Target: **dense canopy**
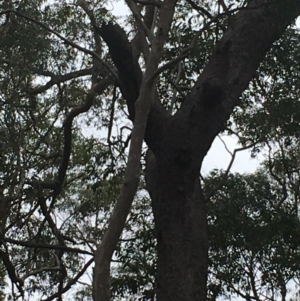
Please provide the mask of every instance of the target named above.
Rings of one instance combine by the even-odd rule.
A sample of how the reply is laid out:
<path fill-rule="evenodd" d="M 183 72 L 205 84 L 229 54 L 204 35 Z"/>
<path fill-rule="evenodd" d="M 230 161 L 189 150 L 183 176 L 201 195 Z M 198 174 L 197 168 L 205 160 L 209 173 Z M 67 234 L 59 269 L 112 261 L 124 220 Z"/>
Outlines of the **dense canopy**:
<path fill-rule="evenodd" d="M 295 21 L 300 12 L 300 1 L 292 0 L 178 0 L 126 0 L 122 2 L 95 0 L 62 1 L 0 0 L 0 284 L 0 300 L 146 300 L 171 301 L 187 300 L 200 301 L 239 297 L 249 301 L 297 300 L 300 275 L 300 223 L 299 208 L 300 186 L 300 34 Z M 226 170 L 215 169 L 208 173 L 201 172 L 201 165 L 214 139 L 222 139 L 226 136 L 236 139 L 238 147 L 230 153 L 232 158 Z M 230 169 L 237 154 L 243 151 L 262 158 L 260 166 L 254 173 L 231 173 Z M 115 16 L 115 7 L 126 4 L 126 14 Z"/>

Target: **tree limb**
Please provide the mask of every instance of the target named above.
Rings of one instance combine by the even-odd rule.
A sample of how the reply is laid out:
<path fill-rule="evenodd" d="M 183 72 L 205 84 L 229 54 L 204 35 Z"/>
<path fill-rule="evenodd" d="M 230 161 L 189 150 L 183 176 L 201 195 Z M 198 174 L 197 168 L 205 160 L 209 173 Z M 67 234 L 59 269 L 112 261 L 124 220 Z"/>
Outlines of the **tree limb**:
<path fill-rule="evenodd" d="M 7 13 L 13 13 L 22 17 L 27 20 L 28 20 L 37 24 L 48 31 L 49 32 L 53 34 L 59 38 L 67 44 L 79 50 L 96 58 L 108 71 L 115 79 L 115 80 L 119 80 L 118 79 L 115 73 L 112 69 L 109 64 L 102 60 L 98 53 L 94 51 L 85 48 L 62 36 L 61 34 L 54 30 L 49 27 L 43 23 L 31 17 L 19 12 L 15 10 L 5 10 L 0 13 L 0 15 Z"/>
<path fill-rule="evenodd" d="M 91 258 L 84 266 L 80 272 L 71 280 L 66 284 L 66 286 L 56 293 L 46 299 L 40 301 L 49 301 L 53 300 L 58 297 L 59 297 L 70 289 L 73 285 L 77 283 L 78 279 L 85 273 L 89 266 L 93 263 L 94 259 L 95 258 Z"/>
<path fill-rule="evenodd" d="M 155 82 L 151 80 L 151 76 L 158 66 L 159 62 L 172 20 L 176 1 L 172 0 L 166 0 L 161 9 L 161 16 L 159 23 L 160 32 L 156 36 L 153 42 L 152 49 L 147 64 L 146 69 L 139 92 L 138 98 L 135 104 L 135 116 L 129 155 L 124 178 L 123 185 L 113 212 L 101 243 L 97 248 L 95 255 L 95 264 L 93 284 L 93 295 L 94 301 L 108 301 L 110 298 L 110 264 L 113 253 L 121 234 L 139 183 L 140 166 L 141 150 L 147 123 L 149 112 L 156 92 Z M 124 68 L 121 62 L 116 62 L 120 65 L 116 68 Z M 115 49 L 108 45 L 114 56 Z M 130 59 L 130 49 L 128 52 Z M 124 52 L 122 58 L 124 61 Z M 118 41 L 110 41 L 114 43 Z M 100 34 L 102 33 L 100 28 Z"/>
<path fill-rule="evenodd" d="M 92 74 L 92 68 L 87 68 L 89 69 L 84 69 L 75 71 L 62 75 L 55 75 L 54 73 L 45 71 L 36 71 L 36 73 L 45 76 L 50 76 L 52 80 L 48 81 L 45 85 L 29 89 L 28 92 L 31 95 L 36 95 L 42 93 L 46 91 L 54 85 L 57 84 L 62 83 L 64 82 L 78 77 L 90 75 Z"/>
<path fill-rule="evenodd" d="M 93 255 L 93 253 L 88 251 L 77 248 L 72 248 L 65 245 L 55 245 L 39 243 L 35 243 L 34 241 L 21 241 L 13 239 L 8 238 L 4 238 L 3 241 L 6 242 L 17 245 L 28 247 L 30 248 L 47 249 L 62 250 L 67 252 L 83 254 L 89 255 Z"/>

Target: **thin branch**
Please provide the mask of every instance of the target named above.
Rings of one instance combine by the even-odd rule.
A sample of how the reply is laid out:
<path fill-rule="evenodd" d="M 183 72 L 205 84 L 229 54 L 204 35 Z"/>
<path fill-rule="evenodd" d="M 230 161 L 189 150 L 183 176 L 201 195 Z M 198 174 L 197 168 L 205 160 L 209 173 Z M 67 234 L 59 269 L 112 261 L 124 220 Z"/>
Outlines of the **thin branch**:
<path fill-rule="evenodd" d="M 151 77 L 151 80 L 154 80 L 159 74 L 168 69 L 175 64 L 188 56 L 193 48 L 194 48 L 197 40 L 200 35 L 211 26 L 211 24 L 217 20 L 222 15 L 218 15 L 214 17 L 213 17 L 203 28 L 196 33 L 192 40 L 190 44 L 187 48 L 183 49 L 180 55 L 172 60 L 166 63 L 160 67 L 155 71 Z"/>
<path fill-rule="evenodd" d="M 13 244 L 27 247 L 31 248 L 44 249 L 48 249 L 61 250 L 72 253 L 76 253 L 89 255 L 93 255 L 93 253 L 88 251 L 77 248 L 72 248 L 65 245 L 54 245 L 48 244 L 36 243 L 32 241 L 21 241 L 8 238 L 4 238 L 3 241 L 9 243 Z"/>
<path fill-rule="evenodd" d="M 50 301 L 54 299 L 59 297 L 70 289 L 73 285 L 77 283 L 78 279 L 85 273 L 89 266 L 93 263 L 94 259 L 95 258 L 91 258 L 84 266 L 82 269 L 73 279 L 69 281 L 67 285 L 58 292 L 54 294 L 46 299 L 40 301 Z"/>
<path fill-rule="evenodd" d="M 20 279 L 24 280 L 23 281 L 29 277 L 32 276 L 34 276 L 46 271 L 60 271 L 60 266 L 56 266 L 58 267 L 46 267 L 34 270 L 28 273 Z"/>
<path fill-rule="evenodd" d="M 254 295 L 254 296 L 256 299 L 256 301 L 260 301 L 260 300 L 257 290 L 255 280 L 255 276 L 253 272 L 254 267 L 253 264 L 253 259 L 254 255 L 251 253 L 250 261 L 249 266 L 250 264 L 249 269 L 249 273 L 246 273 L 249 275 L 251 287 L 252 287 L 252 291 Z"/>
<path fill-rule="evenodd" d="M 203 26 L 203 28 L 196 33 L 192 40 L 190 44 L 187 48 L 183 49 L 182 53 L 177 57 L 158 68 L 153 74 L 151 78 L 151 80 L 153 80 L 161 73 L 166 70 L 189 55 L 191 51 L 194 47 L 199 36 L 206 30 L 211 26 L 211 24 L 217 21 L 222 17 L 228 15 L 228 12 L 220 14 L 210 17 L 210 21 Z M 230 11 L 230 13 L 234 13 L 234 12 L 247 9 L 247 10 L 252 9 L 257 9 L 263 6 L 265 6 L 268 4 L 261 4 L 263 5 L 254 6 L 250 8 L 238 8 Z"/>
<path fill-rule="evenodd" d="M 136 24 L 138 27 L 139 32 L 142 36 L 145 40 L 145 35 L 149 39 L 151 43 L 153 42 L 153 38 L 154 38 L 152 33 L 151 30 L 149 30 L 145 24 L 142 19 L 142 17 L 136 4 L 136 3 L 131 0 L 125 0 L 126 3 L 130 9 L 136 21 Z M 142 31 L 145 34 L 143 35 L 142 35 Z"/>
<path fill-rule="evenodd" d="M 153 5 L 159 8 L 161 7 L 162 3 L 161 1 L 153 0 L 148 0 L 150 1 L 144 0 L 131 0 L 138 4 L 147 5 Z"/>
<path fill-rule="evenodd" d="M 84 69 L 71 72 L 67 74 L 61 75 L 55 75 L 54 73 L 46 71 L 36 71 L 36 73 L 37 73 L 44 76 L 50 76 L 51 80 L 46 83 L 45 85 L 34 88 L 30 88 L 27 92 L 31 95 L 36 95 L 44 92 L 56 84 L 62 83 L 67 81 L 78 77 L 83 76 L 91 75 L 92 73 L 92 68 L 87 68 L 89 69 Z"/>
<path fill-rule="evenodd" d="M 49 210 L 46 204 L 46 199 L 43 197 L 38 197 L 38 203 L 44 216 L 44 220 L 42 223 L 43 225 L 45 220 L 46 221 L 47 221 L 51 230 L 53 234 L 57 239 L 61 245 L 65 245 L 64 241 L 64 237 L 61 234 L 61 233 L 57 227 L 50 214 L 51 210 L 51 205 L 49 206 Z"/>
<path fill-rule="evenodd" d="M 67 44 L 81 51 L 94 57 L 108 70 L 110 74 L 112 74 L 114 78 L 118 81 L 118 78 L 116 74 L 109 64 L 102 60 L 100 56 L 94 51 L 85 48 L 80 46 L 72 41 L 64 37 L 58 32 L 52 29 L 48 26 L 41 22 L 31 17 L 17 11 L 13 10 L 6 10 L 2 12 L 1 11 L 0 15 L 7 13 L 13 13 L 22 17 L 27 20 L 28 20 L 37 24 L 48 31 L 56 36 Z"/>
<path fill-rule="evenodd" d="M 228 148 L 223 138 L 222 139 L 220 135 L 218 135 L 218 137 L 222 143 L 226 151 L 232 156 L 233 156 L 233 154 Z"/>
<path fill-rule="evenodd" d="M 96 24 L 96 19 L 93 12 L 89 7 L 85 0 L 78 0 L 77 3 L 78 6 L 82 8 L 89 18 L 91 22 L 91 24 Z M 101 53 L 102 45 L 101 40 L 95 29 L 93 27 L 93 33 L 95 44 L 95 51 L 98 55 L 99 54 Z M 92 84 L 95 84 L 99 75 L 99 63 L 94 56 L 93 61 L 93 69 L 92 80 Z"/>
<path fill-rule="evenodd" d="M 254 146 L 256 144 L 250 144 L 250 145 L 239 148 L 237 148 L 233 151 L 231 159 L 228 166 L 226 170 L 223 174 L 220 181 L 216 187 L 210 192 L 208 193 L 207 198 L 208 199 L 218 190 L 221 188 L 226 180 L 227 177 L 233 164 L 237 153 L 244 150 L 248 149 Z"/>
<path fill-rule="evenodd" d="M 115 85 L 113 92 L 113 98 L 111 104 L 110 116 L 108 130 L 108 134 L 107 139 L 109 146 L 110 153 L 112 154 L 112 148 L 111 137 L 113 125 L 114 119 L 115 109 L 115 105 L 117 98 L 117 93 L 116 95 L 117 90 Z"/>
<path fill-rule="evenodd" d="M 213 19 L 214 18 L 207 10 L 202 7 L 198 5 L 194 2 L 191 0 L 186 0 L 188 4 L 190 4 L 194 10 L 195 9 L 197 11 L 202 13 L 210 19 Z"/>

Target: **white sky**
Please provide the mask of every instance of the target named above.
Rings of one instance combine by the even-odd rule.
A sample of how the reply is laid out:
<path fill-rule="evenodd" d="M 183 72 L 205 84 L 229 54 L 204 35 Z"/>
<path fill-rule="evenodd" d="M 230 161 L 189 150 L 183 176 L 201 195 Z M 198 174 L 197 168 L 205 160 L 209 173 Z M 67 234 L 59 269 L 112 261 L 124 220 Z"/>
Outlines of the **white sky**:
<path fill-rule="evenodd" d="M 204 176 L 210 171 L 217 168 L 226 170 L 228 166 L 232 156 L 228 153 L 220 139 L 217 137 L 214 141 L 212 146 L 204 160 L 202 167 L 202 172 Z M 259 165 L 262 159 L 262 156 L 258 156 L 256 159 L 251 158 L 250 153 L 247 149 L 246 151 L 242 151 L 237 153 L 233 164 L 231 168 L 231 172 L 237 172 L 242 173 L 246 172 L 250 173 L 255 171 Z M 233 154 L 233 150 L 242 146 L 237 145 L 237 139 L 230 137 L 222 137 L 227 147 Z"/>

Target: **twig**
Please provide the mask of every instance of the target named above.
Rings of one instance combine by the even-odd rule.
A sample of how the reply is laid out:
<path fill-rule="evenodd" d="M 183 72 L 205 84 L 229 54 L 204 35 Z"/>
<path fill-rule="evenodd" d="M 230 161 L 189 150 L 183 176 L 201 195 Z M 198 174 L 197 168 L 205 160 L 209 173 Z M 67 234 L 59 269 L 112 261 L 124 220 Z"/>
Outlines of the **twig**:
<path fill-rule="evenodd" d="M 22 246 L 31 248 L 44 249 L 48 249 L 61 250 L 72 253 L 76 253 L 89 255 L 93 255 L 93 253 L 88 251 L 77 248 L 72 248 L 65 245 L 55 245 L 47 244 L 37 243 L 30 241 L 21 241 L 8 238 L 4 238 L 3 241 L 9 243 Z"/>
<path fill-rule="evenodd" d="M 207 199 L 208 199 L 217 191 L 221 188 L 226 180 L 227 177 L 229 173 L 235 159 L 237 153 L 244 150 L 248 149 L 254 146 L 256 144 L 250 144 L 250 145 L 239 148 L 237 148 L 233 151 L 231 159 L 227 168 L 225 172 L 222 176 L 220 181 L 216 187 L 210 192 L 207 195 Z"/>
<path fill-rule="evenodd" d="M 70 289 L 78 280 L 85 272 L 90 265 L 91 265 L 94 260 L 94 258 L 91 258 L 84 266 L 82 270 L 71 280 L 70 280 L 66 286 L 56 293 L 46 299 L 40 301 L 50 301 L 58 297 L 59 297 Z"/>
<path fill-rule="evenodd" d="M 101 57 L 94 51 L 85 48 L 80 46 L 72 41 L 64 37 L 58 32 L 52 29 L 48 26 L 41 22 L 31 17 L 17 11 L 13 10 L 8 10 L 2 11 L 0 15 L 7 13 L 13 13 L 22 17 L 25 19 L 35 23 L 45 29 L 59 38 L 67 44 L 81 51 L 94 57 L 108 70 L 110 74 L 112 74 L 114 78 L 118 81 L 118 78 L 116 74 L 112 69 L 110 65 L 101 59 Z"/>
<path fill-rule="evenodd" d="M 40 93 L 44 92 L 56 84 L 62 83 L 69 80 L 82 76 L 91 75 L 92 73 L 92 68 L 87 68 L 89 69 L 84 69 L 71 72 L 67 74 L 61 75 L 55 75 L 54 73 L 46 71 L 37 71 L 35 72 L 43 76 L 50 76 L 51 80 L 46 83 L 45 85 L 32 89 L 29 88 L 28 93 L 31 95 L 36 95 Z"/>
<path fill-rule="evenodd" d="M 189 55 L 191 51 L 194 47 L 198 38 L 205 30 L 209 28 L 210 25 L 218 19 L 221 15 L 216 15 L 218 16 L 213 17 L 203 28 L 196 33 L 192 40 L 190 44 L 187 48 L 183 49 L 180 55 L 157 69 L 153 74 L 150 79 L 153 80 L 161 73 L 169 68 Z"/>

